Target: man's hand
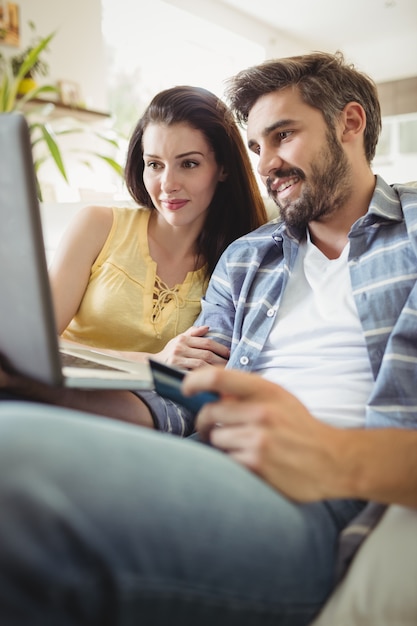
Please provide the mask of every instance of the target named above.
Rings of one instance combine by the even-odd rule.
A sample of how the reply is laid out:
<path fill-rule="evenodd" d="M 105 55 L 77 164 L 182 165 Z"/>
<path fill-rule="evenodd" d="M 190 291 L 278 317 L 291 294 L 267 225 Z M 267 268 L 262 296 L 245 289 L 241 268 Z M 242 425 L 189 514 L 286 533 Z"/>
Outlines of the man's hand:
<path fill-rule="evenodd" d="M 209 329 L 208 325 L 199 327 L 192 327 L 183 333 L 175 337 L 169 341 L 161 352 L 154 356 L 166 363 L 184 369 L 192 370 L 207 365 L 215 365 L 225 367 L 230 355 L 230 349 L 212 339 L 205 337 Z"/>
<path fill-rule="evenodd" d="M 237 371 L 214 368 L 203 368 L 186 375 L 183 385 L 183 390 L 188 396 L 201 391 L 214 391 L 221 395 L 221 401 L 204 405 L 198 416 L 196 426 L 202 437 L 262 478 L 282 493 L 295 500 L 309 501 L 332 497 L 342 497 L 337 479 L 343 471 L 342 453 L 347 432 L 324 424 L 314 418 L 297 398 L 283 388 L 256 375 Z"/>

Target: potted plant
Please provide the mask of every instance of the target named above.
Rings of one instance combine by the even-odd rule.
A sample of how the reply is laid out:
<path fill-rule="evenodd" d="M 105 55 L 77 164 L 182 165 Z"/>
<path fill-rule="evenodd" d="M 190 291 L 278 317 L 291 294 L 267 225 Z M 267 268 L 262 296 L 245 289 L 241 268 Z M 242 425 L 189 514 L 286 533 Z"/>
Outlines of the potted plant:
<path fill-rule="evenodd" d="M 27 118 L 31 134 L 35 170 L 36 174 L 39 168 L 45 160 L 45 156 L 35 158 L 35 153 L 40 143 L 46 147 L 46 154 L 52 157 L 55 164 L 63 178 L 68 184 L 68 178 L 61 152 L 57 142 L 57 135 L 71 133 L 83 133 L 86 129 L 78 128 L 67 129 L 55 132 L 49 122 L 51 102 L 42 103 L 42 98 L 45 94 L 58 93 L 58 89 L 55 85 L 47 84 L 38 85 L 34 80 L 35 75 L 47 76 L 49 68 L 43 56 L 55 34 L 55 31 L 46 37 L 38 37 L 22 52 L 12 57 L 7 58 L 0 53 L 0 114 L 13 111 L 21 111 Z M 121 176 L 123 176 L 123 167 L 118 163 L 108 156 L 97 153 L 91 155 L 104 161 Z M 94 133 L 113 147 L 117 147 L 118 143 L 116 139 L 107 137 L 98 133 Z M 38 105 L 29 112 L 26 105 L 30 102 Z M 38 198 L 42 200 L 41 188 L 38 181 Z M 30 21 L 31 30 L 35 33 L 35 25 Z"/>
<path fill-rule="evenodd" d="M 0 114 L 15 111 L 24 111 L 25 104 L 38 98 L 41 94 L 58 92 L 56 86 L 48 84 L 38 85 L 33 83 L 21 93 L 21 85 L 23 80 L 33 77 L 35 73 L 46 75 L 49 67 L 41 56 L 56 33 L 52 33 L 46 37 L 40 38 L 18 55 L 7 58 L 0 53 Z M 53 133 L 46 123 L 39 122 L 31 123 L 28 118 L 32 139 L 32 147 L 40 140 L 44 142 L 50 154 L 64 179 L 68 182 L 67 176 L 59 148 Z M 41 191 L 38 184 L 38 194 L 41 200 Z M 35 161 L 35 170 L 41 164 Z M 32 30 L 34 30 L 34 24 L 30 23 Z"/>
<path fill-rule="evenodd" d="M 18 109 L 22 109 L 24 103 L 36 98 L 41 94 L 47 92 L 57 92 L 56 86 L 46 84 L 39 86 L 35 83 L 32 83 L 32 89 L 26 89 L 24 97 L 20 100 L 20 90 L 22 81 L 28 78 L 34 79 L 37 74 L 47 76 L 49 68 L 43 56 L 43 52 L 47 50 L 49 44 L 56 33 L 52 33 L 44 38 L 37 37 L 31 45 L 17 55 L 7 58 L 0 53 L 0 112 L 9 112 Z M 35 28 L 33 22 L 29 22 L 30 27 L 34 32 Z"/>
<path fill-rule="evenodd" d="M 36 78 L 37 75 L 43 76 L 47 76 L 49 71 L 49 65 L 43 57 L 42 52 L 47 49 L 47 45 L 37 56 L 32 66 L 27 70 L 18 87 L 18 95 L 24 95 L 37 87 Z M 43 43 L 42 37 L 35 37 L 36 29 L 35 24 L 30 20 L 29 25 L 34 35 L 31 43 L 24 51 L 10 58 L 13 75 L 17 76 L 23 65 L 37 45 Z"/>

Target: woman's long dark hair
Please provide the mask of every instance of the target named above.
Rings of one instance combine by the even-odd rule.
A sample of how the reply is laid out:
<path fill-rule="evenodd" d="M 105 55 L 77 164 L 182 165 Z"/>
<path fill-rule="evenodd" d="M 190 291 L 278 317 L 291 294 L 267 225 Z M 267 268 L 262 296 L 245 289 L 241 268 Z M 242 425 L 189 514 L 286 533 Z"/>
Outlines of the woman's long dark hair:
<path fill-rule="evenodd" d="M 189 86 L 178 86 L 160 92 L 155 96 L 138 122 L 129 143 L 125 173 L 126 185 L 132 197 L 139 205 L 151 209 L 155 208 L 143 182 L 144 163 L 143 158 L 143 135 L 147 126 L 152 123 L 171 125 L 178 123 L 185 123 L 202 132 L 215 153 L 216 162 L 223 167 L 227 173 L 226 180 L 219 183 L 209 208 L 204 226 L 197 242 L 198 253 L 207 263 L 207 276 L 210 276 L 221 254 L 232 241 L 256 228 L 267 221 L 265 206 L 254 174 L 248 154 L 238 127 L 229 109 L 217 96 L 205 89 Z"/>

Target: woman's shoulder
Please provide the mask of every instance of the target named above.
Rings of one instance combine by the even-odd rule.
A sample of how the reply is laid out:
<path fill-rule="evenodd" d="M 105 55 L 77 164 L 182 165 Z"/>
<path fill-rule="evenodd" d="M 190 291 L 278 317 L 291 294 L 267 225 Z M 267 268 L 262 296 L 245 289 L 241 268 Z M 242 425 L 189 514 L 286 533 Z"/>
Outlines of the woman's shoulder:
<path fill-rule="evenodd" d="M 105 249 L 108 242 L 115 240 L 125 240 L 134 237 L 140 236 L 142 232 L 146 232 L 146 227 L 149 216 L 149 210 L 125 206 L 89 205 L 84 207 L 78 212 L 76 226 L 78 232 L 91 233 L 100 241 Z"/>
<path fill-rule="evenodd" d="M 105 206 L 93 205 L 86 205 L 78 210 L 76 214 L 73 217 L 65 233 L 66 236 L 71 237 L 78 237 L 83 235 L 86 233 L 94 233 L 98 239 L 103 235 L 103 241 L 112 227 L 113 221 L 113 216 L 111 208 Z"/>
<path fill-rule="evenodd" d="M 126 218 L 135 216 L 139 219 L 146 219 L 150 212 L 149 209 L 135 206 L 117 205 L 86 205 L 78 211 L 79 215 L 90 219 L 102 219 L 117 216 L 126 216 Z"/>
<path fill-rule="evenodd" d="M 140 224 L 146 224 L 149 218 L 149 210 L 138 207 L 107 205 L 89 205 L 80 210 L 80 219 L 90 226 L 94 226 L 107 228 L 127 228 L 134 227 Z"/>
<path fill-rule="evenodd" d="M 115 219 L 119 221 L 132 222 L 147 222 L 150 214 L 150 210 L 146 208 L 133 206 L 112 206 L 111 210 Z"/>
<path fill-rule="evenodd" d="M 103 226 L 107 225 L 111 226 L 113 219 L 113 213 L 111 207 L 99 205 L 86 205 L 79 210 L 76 216 L 76 221 L 83 224 L 84 226 L 89 227 Z"/>

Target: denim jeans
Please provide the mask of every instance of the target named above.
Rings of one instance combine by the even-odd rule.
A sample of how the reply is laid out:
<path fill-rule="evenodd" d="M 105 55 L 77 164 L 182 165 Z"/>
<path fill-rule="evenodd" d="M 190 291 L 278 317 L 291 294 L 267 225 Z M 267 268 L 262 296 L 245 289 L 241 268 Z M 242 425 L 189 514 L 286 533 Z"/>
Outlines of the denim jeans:
<path fill-rule="evenodd" d="M 2 626 L 124 626 L 136 624 L 196 626 L 307 625 L 331 591 L 338 533 L 361 508 L 362 502 L 338 501 L 304 504 L 291 503 L 253 474 L 213 448 L 193 441 L 74 411 L 31 403 L 2 401 L 0 405 L 0 622 Z"/>

